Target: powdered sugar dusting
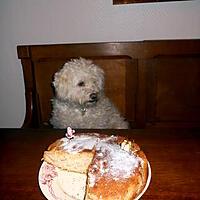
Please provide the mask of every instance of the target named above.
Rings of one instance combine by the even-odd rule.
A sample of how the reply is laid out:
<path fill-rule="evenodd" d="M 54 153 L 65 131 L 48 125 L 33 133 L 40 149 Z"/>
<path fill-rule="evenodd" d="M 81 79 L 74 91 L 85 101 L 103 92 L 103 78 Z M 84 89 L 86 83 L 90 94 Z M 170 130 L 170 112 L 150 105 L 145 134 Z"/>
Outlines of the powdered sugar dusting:
<path fill-rule="evenodd" d="M 100 146 L 97 144 L 104 142 L 104 143 L 109 142 L 113 142 L 117 139 L 116 138 L 115 136 L 105 137 L 99 136 L 101 135 L 97 133 L 89 134 L 89 133 L 87 134 L 75 135 L 73 139 L 63 138 L 61 140 L 63 143 L 61 147 L 62 148 L 68 152 L 73 153 L 77 153 L 82 151 L 86 149 L 87 150 L 91 150 L 95 147 Z"/>
<path fill-rule="evenodd" d="M 116 180 L 120 178 L 128 178 L 131 174 L 134 168 L 138 167 L 138 160 L 134 155 L 127 152 L 121 149 L 119 145 L 114 144 L 110 144 L 106 145 L 104 144 L 101 149 L 104 154 L 105 156 L 106 154 L 106 160 L 109 160 L 107 168 L 109 169 L 109 172 L 108 172 L 111 176 L 116 178 Z"/>
<path fill-rule="evenodd" d="M 140 158 L 135 156 L 132 152 L 128 152 L 122 149 L 119 144 L 116 143 L 117 137 L 115 136 L 105 137 L 98 134 L 83 134 L 79 135 L 75 135 L 73 139 L 62 138 L 62 142 L 63 140 L 62 148 L 68 152 L 73 153 L 77 153 L 82 151 L 86 149 L 91 151 L 95 146 L 96 152 L 93 162 L 89 170 L 89 187 L 93 187 L 98 180 L 103 176 L 115 180 L 120 180 L 129 178 L 133 174 L 135 170 L 140 164 L 143 160 Z"/>
<path fill-rule="evenodd" d="M 77 153 L 82 151 L 86 149 L 88 150 L 92 150 L 97 143 L 99 139 L 97 138 L 99 137 L 93 136 L 85 135 L 82 135 L 78 136 L 74 136 L 73 140 L 68 140 L 70 139 L 64 138 L 62 139 L 63 143 L 61 147 L 68 152 L 73 153 Z"/>

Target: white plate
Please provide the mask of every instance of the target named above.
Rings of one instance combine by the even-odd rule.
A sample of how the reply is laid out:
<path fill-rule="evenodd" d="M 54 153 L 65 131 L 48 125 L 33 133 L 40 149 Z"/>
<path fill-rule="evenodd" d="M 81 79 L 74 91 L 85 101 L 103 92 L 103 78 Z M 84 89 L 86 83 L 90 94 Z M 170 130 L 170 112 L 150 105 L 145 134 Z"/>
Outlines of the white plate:
<path fill-rule="evenodd" d="M 151 179 L 151 169 L 149 161 L 148 164 L 148 175 L 147 182 L 143 190 L 134 200 L 139 200 L 143 195 L 149 186 Z"/>
<path fill-rule="evenodd" d="M 50 165 L 44 161 L 41 166 L 39 170 L 39 172 L 38 179 L 40 188 L 45 197 L 49 200 L 74 200 L 74 198 L 70 197 L 65 193 L 63 191 L 59 185 L 58 184 L 59 175 L 57 173 L 56 168 L 51 165 Z M 143 190 L 134 200 L 139 200 L 145 192 L 149 186 L 151 179 L 151 168 L 149 162 L 148 163 L 148 175 L 147 182 L 144 189 Z M 74 191 L 74 188 L 73 189 Z"/>

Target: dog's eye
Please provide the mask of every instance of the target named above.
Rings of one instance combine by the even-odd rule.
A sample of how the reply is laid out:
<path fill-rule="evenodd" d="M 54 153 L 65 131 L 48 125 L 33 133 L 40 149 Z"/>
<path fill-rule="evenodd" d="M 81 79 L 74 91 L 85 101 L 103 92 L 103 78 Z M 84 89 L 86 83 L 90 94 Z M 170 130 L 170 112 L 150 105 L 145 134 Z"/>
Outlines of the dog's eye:
<path fill-rule="evenodd" d="M 86 85 L 85 84 L 84 81 L 80 81 L 78 84 L 78 86 L 82 87 Z"/>

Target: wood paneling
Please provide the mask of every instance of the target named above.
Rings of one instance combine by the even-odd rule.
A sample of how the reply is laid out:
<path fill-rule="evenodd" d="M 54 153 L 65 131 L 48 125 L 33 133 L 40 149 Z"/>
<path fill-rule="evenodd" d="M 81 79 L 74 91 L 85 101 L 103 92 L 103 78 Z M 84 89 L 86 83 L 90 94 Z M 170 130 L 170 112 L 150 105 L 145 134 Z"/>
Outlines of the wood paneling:
<path fill-rule="evenodd" d="M 151 59 L 145 62 L 148 69 L 148 76 L 147 80 L 148 84 L 147 94 L 148 98 L 147 103 L 147 122 L 154 123 L 172 123 L 176 124 L 180 126 L 188 124 L 188 126 L 193 123 L 200 123 L 200 58 L 198 57 L 186 56 L 181 57 L 164 57 Z"/>

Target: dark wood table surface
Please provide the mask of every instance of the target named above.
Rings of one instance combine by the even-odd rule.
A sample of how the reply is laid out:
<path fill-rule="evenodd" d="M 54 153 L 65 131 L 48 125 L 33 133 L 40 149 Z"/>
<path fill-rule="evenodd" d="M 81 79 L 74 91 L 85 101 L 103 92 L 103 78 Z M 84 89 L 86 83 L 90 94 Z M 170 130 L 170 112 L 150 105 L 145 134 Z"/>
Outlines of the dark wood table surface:
<path fill-rule="evenodd" d="M 183 130 L 179 129 L 175 130 L 159 129 L 161 130 L 130 130 L 126 131 L 122 130 L 101 130 L 100 132 L 111 134 L 119 134 L 126 135 L 133 139 L 138 143 L 145 153 L 151 165 L 152 171 L 152 177 L 150 185 L 148 189 L 142 198 L 143 200 L 150 199 L 158 200 L 171 199 L 200 199 L 200 130 Z M 54 142 L 56 139 L 64 136 L 64 130 L 42 129 L 0 129 L 0 183 L 0 199 L 18 199 L 22 200 L 35 199 L 45 199 L 38 185 L 38 173 L 41 163 L 41 159 L 44 151 L 50 143 Z M 79 129 L 77 132 L 81 132 Z"/>

